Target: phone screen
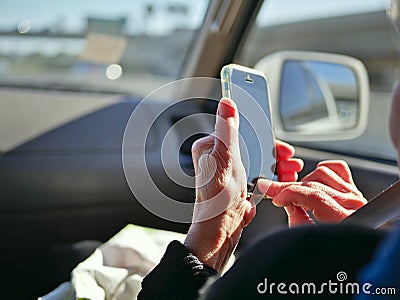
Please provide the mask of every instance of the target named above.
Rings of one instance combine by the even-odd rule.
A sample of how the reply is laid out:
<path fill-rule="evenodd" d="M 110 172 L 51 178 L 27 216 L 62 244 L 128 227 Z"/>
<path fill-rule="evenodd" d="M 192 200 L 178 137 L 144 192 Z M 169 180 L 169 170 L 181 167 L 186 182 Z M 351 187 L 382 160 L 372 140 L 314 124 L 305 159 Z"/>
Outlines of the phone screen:
<path fill-rule="evenodd" d="M 224 94 L 232 99 L 238 107 L 240 118 L 240 124 L 239 128 L 241 157 L 247 173 L 249 182 L 260 175 L 273 180 L 275 170 L 274 139 L 271 123 L 271 115 L 269 102 L 267 81 L 263 75 L 256 73 L 251 69 L 241 67 L 239 68 L 227 66 L 228 70 L 223 70 L 221 74 L 224 78 L 221 77 L 223 81 L 228 82 L 228 84 L 223 85 L 223 90 L 229 89 L 229 96 L 225 91 Z"/>

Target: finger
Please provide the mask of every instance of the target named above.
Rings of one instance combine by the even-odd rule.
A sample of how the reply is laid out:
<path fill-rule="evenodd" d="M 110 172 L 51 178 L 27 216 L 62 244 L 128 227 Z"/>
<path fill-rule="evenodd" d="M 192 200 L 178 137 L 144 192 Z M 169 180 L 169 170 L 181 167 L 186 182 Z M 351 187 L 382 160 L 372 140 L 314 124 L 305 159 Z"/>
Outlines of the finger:
<path fill-rule="evenodd" d="M 272 181 L 265 179 L 258 179 L 257 184 L 258 190 L 269 197 L 274 198 L 281 192 L 287 188 L 291 186 L 305 186 L 313 189 L 318 190 L 327 194 L 340 205 L 347 209 L 357 209 L 366 204 L 368 202 L 365 198 L 355 195 L 352 193 L 342 193 L 328 186 L 321 183 L 315 182 L 278 182 Z"/>
<path fill-rule="evenodd" d="M 220 146 L 221 143 L 223 143 L 224 148 L 229 149 L 239 147 L 238 131 L 239 125 L 239 116 L 236 105 L 232 100 L 227 98 L 224 98 L 220 100 L 217 111 L 216 121 L 215 128 L 216 146 Z"/>
<path fill-rule="evenodd" d="M 323 183 L 307 181 L 308 182 L 279 182 L 268 180 L 269 179 L 260 178 L 257 182 L 257 186 L 259 191 L 269 197 L 273 198 L 285 189 L 291 186 L 304 186 L 315 189 L 328 194 L 328 195 L 336 200 L 341 204 L 341 203 L 349 205 L 353 202 L 351 207 L 363 205 L 368 201 L 363 198 L 352 193 L 343 193 L 338 191 Z"/>
<path fill-rule="evenodd" d="M 327 167 L 333 171 L 337 174 L 347 182 L 353 184 L 354 182 L 352 176 L 351 171 L 348 165 L 345 161 L 341 160 L 329 160 L 327 161 L 323 161 L 319 163 L 318 162 L 318 167 L 323 166 Z"/>
<path fill-rule="evenodd" d="M 302 182 L 311 181 L 319 182 L 329 186 L 341 192 L 348 192 L 353 193 L 356 195 L 362 196 L 362 194 L 354 185 L 347 182 L 341 177 L 336 173 L 327 167 L 323 166 L 319 166 L 314 171 L 307 175 L 301 180 Z"/>
<path fill-rule="evenodd" d="M 302 169 L 304 165 L 304 162 L 300 159 L 296 159 L 290 158 L 292 159 L 278 161 L 278 172 L 284 173 L 291 172 L 300 172 Z"/>
<path fill-rule="evenodd" d="M 268 180 L 269 179 L 260 178 L 257 182 L 257 187 L 260 192 L 268 196 L 269 197 L 274 198 L 277 194 L 281 192 L 286 188 L 292 185 L 300 185 L 303 183 L 297 182 L 279 182 Z"/>
<path fill-rule="evenodd" d="M 299 206 L 307 210 L 311 211 L 318 220 L 326 222 L 338 222 L 348 216 L 351 212 L 340 205 L 331 197 L 323 191 L 306 186 L 291 185 L 275 196 L 273 200 L 273 205 L 280 207 L 285 207 L 290 205 Z"/>
<path fill-rule="evenodd" d="M 301 207 L 293 206 L 294 205 L 290 205 L 286 207 L 284 207 L 284 208 L 288 216 L 288 221 L 289 227 L 293 227 L 306 224 L 313 224 L 315 223 L 310 217 L 306 211 Z"/>
<path fill-rule="evenodd" d="M 303 169 L 304 163 L 301 159 L 297 159 L 289 158 L 291 159 L 277 161 L 277 173 L 279 177 L 279 174 L 295 172 L 299 172 Z"/>
<path fill-rule="evenodd" d="M 294 156 L 295 152 L 295 151 L 294 147 L 287 143 L 283 142 L 279 140 L 275 140 L 276 154 L 277 161 L 278 160 L 285 160 Z"/>
<path fill-rule="evenodd" d="M 360 196 L 356 195 L 352 193 L 343 193 L 336 190 L 328 186 L 318 182 L 303 182 L 303 186 L 306 186 L 323 191 L 326 193 L 342 206 L 347 209 L 352 209 L 354 210 L 359 208 L 367 203 L 366 199 Z"/>
<path fill-rule="evenodd" d="M 295 172 L 291 173 L 283 173 L 279 174 L 278 172 L 278 178 L 280 182 L 296 182 L 298 179 L 298 174 Z"/>
<path fill-rule="evenodd" d="M 320 183 L 314 182 L 307 182 L 303 183 L 293 182 L 276 182 L 265 179 L 259 179 L 257 184 L 259 191 L 274 199 L 280 193 L 287 188 L 293 186 L 298 186 L 302 185 L 313 189 L 317 191 L 321 191 L 321 193 L 326 193 L 330 197 L 332 201 L 336 201 L 337 205 L 341 206 L 345 210 L 355 210 L 366 204 L 367 200 L 362 197 L 357 196 L 351 193 L 341 193 L 327 186 Z"/>
<path fill-rule="evenodd" d="M 368 201 L 364 198 L 360 197 L 356 198 L 352 198 L 351 196 L 349 197 L 344 197 L 334 198 L 340 205 L 349 210 L 356 210 L 368 203 Z"/>

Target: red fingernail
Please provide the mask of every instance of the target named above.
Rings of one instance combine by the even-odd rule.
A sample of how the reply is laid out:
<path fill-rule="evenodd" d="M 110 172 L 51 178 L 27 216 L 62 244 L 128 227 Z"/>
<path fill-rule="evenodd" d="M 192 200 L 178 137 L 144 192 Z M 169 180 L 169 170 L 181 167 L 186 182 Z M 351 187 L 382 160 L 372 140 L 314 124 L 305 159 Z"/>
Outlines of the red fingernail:
<path fill-rule="evenodd" d="M 221 117 L 230 117 L 235 115 L 236 109 L 233 105 L 234 105 L 231 101 L 226 99 L 222 99 L 219 106 L 218 105 L 217 115 Z"/>

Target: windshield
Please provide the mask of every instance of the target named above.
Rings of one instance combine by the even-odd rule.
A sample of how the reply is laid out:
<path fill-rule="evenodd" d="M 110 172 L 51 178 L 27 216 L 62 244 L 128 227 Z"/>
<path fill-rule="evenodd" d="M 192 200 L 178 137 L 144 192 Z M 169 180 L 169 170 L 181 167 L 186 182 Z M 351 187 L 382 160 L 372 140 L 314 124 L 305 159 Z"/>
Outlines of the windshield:
<path fill-rule="evenodd" d="M 178 75 L 193 37 L 202 24 L 208 5 L 208 0 L 193 1 L 185 0 L 166 1 L 162 0 L 149 0 L 128 1 L 122 0 L 108 1 L 104 0 L 64 1 L 38 0 L 36 1 L 2 0 L 2 18 L 0 18 L 0 85 L 35 88 L 87 91 L 102 91 L 133 94 L 142 96 L 170 81 L 176 79 Z"/>

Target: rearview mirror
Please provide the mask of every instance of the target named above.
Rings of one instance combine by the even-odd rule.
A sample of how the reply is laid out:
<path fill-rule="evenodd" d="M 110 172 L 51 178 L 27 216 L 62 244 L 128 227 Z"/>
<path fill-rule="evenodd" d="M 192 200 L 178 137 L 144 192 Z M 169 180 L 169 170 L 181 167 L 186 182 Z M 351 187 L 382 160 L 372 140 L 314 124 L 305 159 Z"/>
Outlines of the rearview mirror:
<path fill-rule="evenodd" d="M 264 72 L 269 82 L 271 106 L 276 137 L 289 141 L 326 141 L 351 139 L 361 135 L 365 128 L 367 123 L 369 100 L 369 86 L 367 73 L 365 67 L 359 60 L 346 56 L 326 53 L 291 51 L 284 51 L 269 55 L 263 58 L 255 65 L 255 69 Z"/>

